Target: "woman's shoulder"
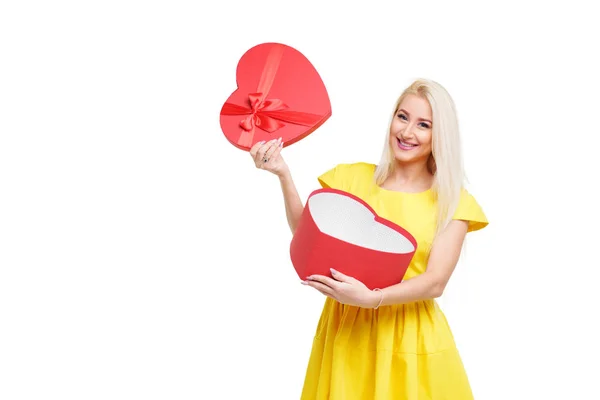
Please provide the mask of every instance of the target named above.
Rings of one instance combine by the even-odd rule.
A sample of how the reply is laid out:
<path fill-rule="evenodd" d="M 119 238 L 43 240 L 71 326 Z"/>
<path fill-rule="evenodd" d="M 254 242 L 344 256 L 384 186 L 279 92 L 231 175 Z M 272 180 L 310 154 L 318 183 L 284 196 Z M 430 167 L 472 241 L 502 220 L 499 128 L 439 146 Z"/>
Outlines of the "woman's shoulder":
<path fill-rule="evenodd" d="M 465 220 L 469 222 L 469 232 L 479 230 L 485 227 L 489 224 L 487 217 L 482 207 L 471 192 L 467 188 L 462 187 L 459 200 L 453 219 Z"/>
<path fill-rule="evenodd" d="M 372 163 L 361 161 L 357 161 L 353 162 L 338 163 L 322 174 L 317 178 L 323 187 L 336 188 L 342 189 L 348 182 L 352 182 L 366 180 L 372 180 L 376 165 Z"/>
<path fill-rule="evenodd" d="M 334 166 L 337 170 L 347 173 L 352 174 L 365 174 L 363 173 L 371 174 L 374 172 L 377 166 L 372 163 L 361 161 L 352 162 L 340 163 Z"/>

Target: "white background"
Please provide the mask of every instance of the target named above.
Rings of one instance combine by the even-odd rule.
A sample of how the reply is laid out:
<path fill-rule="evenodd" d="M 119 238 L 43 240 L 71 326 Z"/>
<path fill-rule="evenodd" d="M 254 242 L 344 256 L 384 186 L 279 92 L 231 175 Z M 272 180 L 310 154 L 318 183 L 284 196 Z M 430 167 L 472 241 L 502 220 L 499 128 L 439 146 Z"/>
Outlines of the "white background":
<path fill-rule="evenodd" d="M 596 50 L 600 31 L 593 10 L 574 0 L 552 7 L 543 2 L 485 3 L 423 2 L 358 3 L 257 1 L 232 2 L 47 2 L 5 1 L 0 7 L 0 399 L 299 399 L 313 335 L 324 297 L 299 283 L 288 256 L 289 233 L 277 178 L 255 168 L 248 155 L 229 144 L 219 128 L 219 110 L 235 86 L 235 70 L 242 53 L 258 43 L 274 41 L 291 45 L 307 56 L 321 74 L 331 97 L 333 115 L 317 132 L 283 151 L 303 199 L 319 185 L 315 177 L 339 162 L 378 161 L 391 108 L 398 95 L 415 77 L 431 78 L 445 85 L 457 104 L 471 189 L 490 220 L 489 228 L 469 235 L 466 252 L 441 303 L 453 329 L 477 399 L 598 399 L 598 356 L 597 244 L 598 234 L 597 155 L 600 76 Z"/>

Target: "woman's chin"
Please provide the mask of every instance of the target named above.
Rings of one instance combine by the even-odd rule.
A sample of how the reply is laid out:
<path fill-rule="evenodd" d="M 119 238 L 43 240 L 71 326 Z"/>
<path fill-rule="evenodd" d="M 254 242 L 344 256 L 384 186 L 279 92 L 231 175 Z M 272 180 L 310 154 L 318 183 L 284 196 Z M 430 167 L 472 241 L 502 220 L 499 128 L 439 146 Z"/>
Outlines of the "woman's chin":
<path fill-rule="evenodd" d="M 396 161 L 400 163 L 412 164 L 421 162 L 425 164 L 427 163 L 428 156 L 425 155 L 420 152 L 416 152 L 413 154 L 409 152 L 401 151 L 395 151 L 394 154 Z"/>
<path fill-rule="evenodd" d="M 399 161 L 406 162 L 411 162 L 417 160 L 421 158 L 417 152 L 413 153 L 408 152 L 400 150 L 396 150 L 395 152 L 394 150 L 395 159 Z"/>

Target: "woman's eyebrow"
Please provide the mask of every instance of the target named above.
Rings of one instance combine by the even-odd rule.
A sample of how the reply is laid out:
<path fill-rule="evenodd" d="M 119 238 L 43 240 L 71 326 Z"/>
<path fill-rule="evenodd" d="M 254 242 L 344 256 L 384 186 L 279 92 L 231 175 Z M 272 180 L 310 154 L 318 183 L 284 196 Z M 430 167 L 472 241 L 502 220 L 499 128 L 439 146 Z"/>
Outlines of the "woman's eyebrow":
<path fill-rule="evenodd" d="M 419 118 L 419 120 L 427 122 L 432 123 L 429 119 Z M 410 115 L 410 113 L 403 109 L 399 109 L 398 111 L 400 112 L 401 111 L 405 113 L 406 114 Z"/>

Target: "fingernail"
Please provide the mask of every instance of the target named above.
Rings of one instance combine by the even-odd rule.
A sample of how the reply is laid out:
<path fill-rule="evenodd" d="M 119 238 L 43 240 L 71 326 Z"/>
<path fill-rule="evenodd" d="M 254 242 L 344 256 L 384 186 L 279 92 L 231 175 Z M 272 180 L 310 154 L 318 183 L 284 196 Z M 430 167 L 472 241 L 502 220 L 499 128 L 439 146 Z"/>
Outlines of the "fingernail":
<path fill-rule="evenodd" d="M 301 281 L 301 284 L 306 285 L 307 285 L 307 282 L 305 281 Z"/>
<path fill-rule="evenodd" d="M 283 147 L 283 143 L 282 141 L 279 145 L 279 147 Z"/>
<path fill-rule="evenodd" d="M 330 267 L 330 271 L 334 274 L 338 272 L 334 269 L 332 268 L 331 268 Z"/>

